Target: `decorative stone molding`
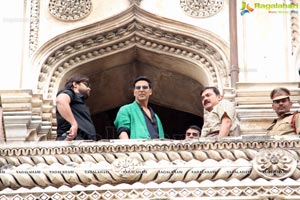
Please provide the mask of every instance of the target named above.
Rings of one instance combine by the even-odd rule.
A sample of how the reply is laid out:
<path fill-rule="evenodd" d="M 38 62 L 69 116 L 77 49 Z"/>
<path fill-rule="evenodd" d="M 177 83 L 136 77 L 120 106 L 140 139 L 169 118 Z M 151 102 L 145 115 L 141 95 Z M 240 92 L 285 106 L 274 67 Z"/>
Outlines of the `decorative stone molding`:
<path fill-rule="evenodd" d="M 39 26 L 40 2 L 39 0 L 31 0 L 30 3 L 30 20 L 29 39 L 29 55 L 31 56 L 36 50 L 38 46 L 38 42 Z"/>
<path fill-rule="evenodd" d="M 291 36 L 292 54 L 294 54 L 299 45 L 299 32 L 300 34 L 299 27 L 299 15 L 298 10 L 293 10 L 290 12 L 291 28 Z M 296 0 L 290 0 L 291 4 L 297 4 L 300 3 Z"/>
<path fill-rule="evenodd" d="M 139 4 L 143 1 L 141 0 L 129 0 L 131 4 L 141 5 Z"/>
<path fill-rule="evenodd" d="M 59 20 L 66 21 L 77 21 L 82 19 L 88 16 L 91 12 L 92 8 L 92 4 L 91 0 L 50 0 L 49 3 L 49 11 L 52 16 Z"/>
<path fill-rule="evenodd" d="M 293 174 L 296 169 L 297 165 L 297 158 L 293 155 L 287 151 L 286 151 L 279 149 L 268 149 L 260 152 L 257 156 L 254 162 L 254 168 L 257 173 L 261 176 L 267 179 L 281 179 L 289 177 Z"/>
<path fill-rule="evenodd" d="M 299 160 L 299 152 L 300 140 L 296 137 L 256 137 L 255 141 L 249 141 L 243 137 L 217 139 L 213 138 L 203 138 L 191 141 L 165 140 L 158 141 L 152 140 L 132 140 L 128 141 L 114 140 L 106 142 L 87 142 L 81 141 L 65 142 L 13 143 L 0 143 L 0 195 L 1 199 L 13 198 L 38 199 L 50 198 L 59 199 L 67 198 L 88 199 L 130 199 L 145 198 L 149 199 L 158 198 L 179 198 L 192 199 L 199 198 L 220 199 L 224 198 L 237 199 L 251 198 L 256 199 L 283 199 L 285 195 L 295 199 L 300 198 L 300 188 L 298 182 L 300 175 L 300 170 L 295 161 Z M 288 176 L 273 178 L 266 177 L 260 170 L 262 158 L 267 157 L 272 163 L 272 155 L 278 158 L 283 158 L 283 163 L 293 158 L 291 163 L 297 167 Z"/>
<path fill-rule="evenodd" d="M 203 18 L 210 17 L 216 14 L 222 9 L 224 2 L 223 0 L 200 0 L 202 1 L 196 0 L 180 0 L 180 5 L 184 12 L 190 16 L 195 17 Z"/>
<path fill-rule="evenodd" d="M 140 170 L 139 167 L 141 164 L 137 159 L 129 157 L 123 157 L 115 160 L 112 164 L 112 169 L 115 174 L 119 177 L 124 178 L 131 180 L 136 178 L 137 176 L 141 175 L 144 170 Z"/>
<path fill-rule="evenodd" d="M 195 63 L 209 74 L 211 81 L 210 85 L 214 85 L 220 88 L 226 87 L 230 87 L 230 82 L 228 60 L 228 47 L 221 41 L 214 37 L 214 45 L 210 39 L 211 35 L 202 30 L 190 27 L 185 27 L 184 24 L 180 24 L 166 20 L 157 19 L 157 17 L 144 11 L 133 5 L 131 8 L 115 17 L 101 23 L 107 29 L 98 29 L 97 23 L 83 30 L 75 30 L 67 35 L 59 37 L 69 40 L 69 44 L 61 43 L 59 39 L 53 40 L 53 44 L 57 48 L 50 53 L 46 51 L 50 49 L 49 44 L 43 53 L 43 46 L 40 51 L 39 58 L 44 60 L 37 60 L 33 59 L 33 66 L 40 65 L 41 69 L 39 77 L 38 88 L 39 92 L 46 92 L 47 98 L 53 98 L 57 91 L 59 82 L 64 74 L 82 64 L 88 62 L 131 48 L 141 48 L 186 60 Z M 119 27 L 115 27 L 116 20 L 123 19 L 120 23 L 118 20 Z M 47 58 L 42 55 L 47 53 Z M 81 31 L 86 31 L 85 35 Z M 76 40 L 72 39 L 75 35 Z M 159 23 L 159 26 L 154 25 Z"/>
<path fill-rule="evenodd" d="M 6 90 L 1 92 L 1 105 L 3 109 L 3 121 L 5 132 L 5 137 L 6 141 L 38 141 L 45 140 L 51 135 L 52 123 L 52 107 L 53 109 L 52 101 L 47 100 L 43 100 L 41 94 L 32 94 L 32 90 Z"/>

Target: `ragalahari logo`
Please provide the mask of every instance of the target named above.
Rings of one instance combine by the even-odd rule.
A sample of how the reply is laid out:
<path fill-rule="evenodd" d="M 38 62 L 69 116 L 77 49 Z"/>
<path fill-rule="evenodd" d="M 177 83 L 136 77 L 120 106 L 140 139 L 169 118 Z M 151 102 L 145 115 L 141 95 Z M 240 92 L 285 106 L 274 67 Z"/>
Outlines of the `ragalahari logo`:
<path fill-rule="evenodd" d="M 242 8 L 240 10 L 242 11 L 240 12 L 241 16 L 242 16 L 247 13 L 253 12 L 254 11 L 253 7 L 252 9 L 249 4 L 243 1 L 242 4 Z"/>

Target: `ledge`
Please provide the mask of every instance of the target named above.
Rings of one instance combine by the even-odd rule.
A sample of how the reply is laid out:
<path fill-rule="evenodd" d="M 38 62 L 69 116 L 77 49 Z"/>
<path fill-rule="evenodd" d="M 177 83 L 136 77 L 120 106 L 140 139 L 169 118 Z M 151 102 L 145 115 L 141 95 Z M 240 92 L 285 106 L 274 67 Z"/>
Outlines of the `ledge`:
<path fill-rule="evenodd" d="M 233 199 L 254 197 L 259 198 L 269 195 L 274 195 L 275 190 L 279 196 L 289 194 L 300 198 L 300 187 L 298 183 L 300 179 L 299 154 L 300 138 L 296 136 L 283 136 L 273 137 L 265 135 L 245 135 L 245 136 L 221 138 L 202 138 L 195 140 L 107 140 L 94 142 L 88 141 L 78 141 L 68 142 L 62 141 L 22 142 L 9 142 L 0 144 L 0 190 L 0 196 L 10 198 L 20 194 L 22 198 L 32 194 L 36 198 L 44 194 L 52 198 L 58 196 L 63 199 L 65 194 L 80 195 L 73 190 L 75 189 L 88 196 L 97 193 L 104 199 L 117 199 L 120 194 L 129 199 L 134 199 L 133 195 L 139 198 L 146 198 L 145 193 L 149 194 L 151 198 L 182 198 L 189 199 L 196 198 L 221 199 L 225 196 Z"/>

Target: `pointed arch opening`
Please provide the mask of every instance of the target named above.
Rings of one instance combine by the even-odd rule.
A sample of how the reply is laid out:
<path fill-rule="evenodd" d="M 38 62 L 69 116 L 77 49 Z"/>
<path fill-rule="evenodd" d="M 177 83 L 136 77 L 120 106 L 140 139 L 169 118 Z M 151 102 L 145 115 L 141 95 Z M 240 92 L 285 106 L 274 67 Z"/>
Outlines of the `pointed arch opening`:
<path fill-rule="evenodd" d="M 166 120 L 166 127 L 169 138 L 176 139 L 184 134 L 184 128 L 198 121 L 197 125 L 202 125 L 202 109 L 199 92 L 205 86 L 216 86 L 222 89 L 230 86 L 228 54 L 228 45 L 213 34 L 201 29 L 167 19 L 160 18 L 134 6 L 123 13 L 105 21 L 77 29 L 61 35 L 44 45 L 33 58 L 32 65 L 41 68 L 38 77 L 37 90 L 44 94 L 44 98 L 50 98 L 54 100 L 57 92 L 62 86 L 67 78 L 76 73 L 84 74 L 90 77 L 92 86 L 91 98 L 87 101 L 97 125 L 102 123 L 99 129 L 99 138 L 108 138 L 107 133 L 113 131 L 112 122 L 117 109 L 121 106 L 132 101 L 133 97 L 131 89 L 132 80 L 139 75 L 146 75 L 154 81 L 153 95 L 149 101 Z M 99 26 L 106 27 L 99 30 Z"/>

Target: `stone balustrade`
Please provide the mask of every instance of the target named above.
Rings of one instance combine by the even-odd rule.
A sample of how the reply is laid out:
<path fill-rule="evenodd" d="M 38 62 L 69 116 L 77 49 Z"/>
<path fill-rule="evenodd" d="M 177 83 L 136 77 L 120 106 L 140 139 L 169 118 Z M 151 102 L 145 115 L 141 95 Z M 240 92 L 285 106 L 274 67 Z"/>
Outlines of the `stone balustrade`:
<path fill-rule="evenodd" d="M 202 138 L 198 140 L 185 141 L 173 140 L 118 140 L 91 142 L 87 141 L 60 142 L 0 143 L 0 199 L 134 199 L 225 199 L 284 199 L 288 196 L 294 199 L 300 199 L 300 187 L 298 183 L 300 178 L 299 154 L 300 139 L 296 137 L 247 136 L 232 137 L 230 138 Z"/>

